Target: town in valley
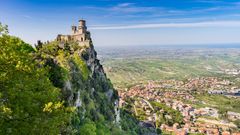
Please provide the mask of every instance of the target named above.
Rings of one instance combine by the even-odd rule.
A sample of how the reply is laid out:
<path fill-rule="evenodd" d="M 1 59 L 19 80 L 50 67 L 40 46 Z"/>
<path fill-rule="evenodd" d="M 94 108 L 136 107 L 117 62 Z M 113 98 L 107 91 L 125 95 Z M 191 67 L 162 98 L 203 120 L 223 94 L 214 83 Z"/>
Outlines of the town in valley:
<path fill-rule="evenodd" d="M 117 87 L 120 98 L 120 106 L 123 110 L 127 110 L 135 117 L 141 121 L 140 125 L 144 127 L 155 128 L 159 128 L 165 134 L 212 134 L 216 135 L 220 134 L 227 135 L 231 134 L 235 135 L 239 135 L 240 109 L 240 95 L 239 74 L 240 64 L 235 62 L 239 56 L 237 53 L 231 50 L 225 50 L 225 54 L 220 53 L 224 50 L 212 48 L 208 49 L 196 48 L 193 50 L 188 48 L 180 50 L 175 48 L 167 48 L 156 47 L 154 51 L 146 48 L 147 52 L 142 52 L 142 56 L 135 55 L 136 51 L 129 52 L 130 49 L 113 49 L 115 53 L 108 52 L 102 54 L 105 58 L 103 62 L 106 71 Z M 129 77 L 120 82 L 119 80 L 123 75 Z M 151 63 L 159 61 L 159 64 L 153 64 Z M 224 56 L 226 59 L 219 61 Z M 196 67 L 199 71 L 195 72 Z M 174 79 L 174 75 L 178 77 Z M 126 64 L 129 67 L 125 68 Z M 131 69 L 131 66 L 136 69 Z M 135 49 L 139 51 L 140 49 Z M 119 54 L 115 52 L 120 52 Z M 148 76 L 150 74 L 153 76 Z"/>

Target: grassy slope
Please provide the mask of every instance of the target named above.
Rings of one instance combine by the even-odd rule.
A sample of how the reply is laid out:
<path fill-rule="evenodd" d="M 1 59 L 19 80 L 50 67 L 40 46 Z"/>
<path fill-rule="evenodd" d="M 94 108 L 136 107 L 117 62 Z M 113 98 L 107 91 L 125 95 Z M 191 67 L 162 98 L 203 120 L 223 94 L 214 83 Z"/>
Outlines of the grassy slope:
<path fill-rule="evenodd" d="M 206 103 L 205 105 L 201 104 L 196 104 L 195 103 L 196 107 L 207 106 L 213 107 L 224 112 L 228 111 L 239 112 L 240 114 L 240 100 L 238 99 L 229 98 L 225 96 L 219 95 L 212 95 L 206 94 L 202 94 L 200 95 L 196 95 L 195 97 L 199 100 L 201 100 L 205 102 Z"/>

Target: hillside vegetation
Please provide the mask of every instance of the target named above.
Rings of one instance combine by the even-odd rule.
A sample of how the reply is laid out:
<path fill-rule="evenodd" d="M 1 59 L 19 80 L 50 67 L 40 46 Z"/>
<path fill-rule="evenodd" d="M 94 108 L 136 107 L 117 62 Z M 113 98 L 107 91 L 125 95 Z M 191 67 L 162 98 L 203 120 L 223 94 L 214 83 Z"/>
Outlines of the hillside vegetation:
<path fill-rule="evenodd" d="M 11 134 L 15 135 L 38 134 L 45 135 L 68 134 L 91 135 L 102 135 L 135 134 L 139 134 L 144 131 L 138 126 L 138 121 L 129 114 L 122 112 L 121 115 L 118 107 L 118 93 L 113 87 L 110 80 L 106 77 L 102 66 L 97 58 L 97 54 L 92 44 L 88 44 L 81 46 L 74 42 L 59 42 L 55 41 L 44 43 L 39 42 L 35 48 L 16 37 L 8 35 L 8 31 L 7 26 L 0 25 L 0 134 Z M 120 115 L 123 117 L 121 120 Z"/>

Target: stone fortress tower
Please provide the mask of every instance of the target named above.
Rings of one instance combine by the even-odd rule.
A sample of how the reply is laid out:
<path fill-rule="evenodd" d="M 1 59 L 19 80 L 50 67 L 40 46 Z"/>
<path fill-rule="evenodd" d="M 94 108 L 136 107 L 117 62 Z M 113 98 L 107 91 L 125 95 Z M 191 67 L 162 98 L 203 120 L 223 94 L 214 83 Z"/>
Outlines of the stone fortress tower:
<path fill-rule="evenodd" d="M 56 40 L 61 42 L 65 42 L 72 41 L 77 42 L 81 45 L 88 44 L 91 42 L 90 32 L 88 30 L 87 32 L 86 21 L 84 20 L 79 20 L 79 25 L 77 26 L 72 26 L 72 34 L 70 35 L 62 35 L 60 34 L 58 35 Z"/>

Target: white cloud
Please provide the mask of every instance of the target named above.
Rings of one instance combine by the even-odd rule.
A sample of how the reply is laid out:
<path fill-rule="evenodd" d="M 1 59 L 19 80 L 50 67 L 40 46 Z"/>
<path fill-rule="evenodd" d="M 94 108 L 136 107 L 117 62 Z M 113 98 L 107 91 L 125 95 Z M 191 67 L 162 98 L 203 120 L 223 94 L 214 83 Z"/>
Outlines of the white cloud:
<path fill-rule="evenodd" d="M 237 14 L 240 7 L 240 6 L 239 2 L 234 2 L 222 3 L 222 2 L 219 4 L 215 4 L 211 6 L 203 7 L 194 7 L 187 9 L 176 9 L 168 7 L 147 6 L 143 6 L 136 3 L 121 3 L 113 5 L 106 5 L 105 7 L 91 6 L 82 6 L 80 10 L 87 11 L 89 12 L 85 14 L 89 14 L 95 17 L 100 17 L 106 19 L 110 19 L 114 22 L 116 20 L 121 19 L 125 21 L 132 21 L 133 19 L 137 19 L 137 21 L 143 20 L 142 21 L 142 23 L 148 21 L 153 21 L 157 19 L 175 18 L 192 17 L 207 17 L 211 16 L 217 19 L 217 18 L 221 19 L 222 16 L 226 16 L 232 14 Z M 196 2 L 221 2 L 218 0 L 196 0 Z M 225 12 L 225 14 L 221 13 Z"/>
<path fill-rule="evenodd" d="M 123 3 L 116 5 L 119 7 L 127 7 L 131 5 L 134 5 L 134 3 Z"/>
<path fill-rule="evenodd" d="M 91 27 L 88 29 L 95 30 L 108 30 L 125 29 L 136 29 L 153 28 L 183 28 L 200 27 L 240 27 L 240 21 L 208 21 L 204 22 L 200 22 L 182 23 L 164 23 L 148 24 L 144 24 L 128 25 L 122 26 L 124 25 L 116 26 L 109 26 Z"/>
<path fill-rule="evenodd" d="M 112 12 L 123 13 L 128 13 L 126 14 L 133 13 L 139 13 L 148 12 L 152 12 L 156 10 L 156 7 L 149 7 L 141 6 L 137 6 L 133 3 L 121 3 L 115 6 L 109 7 L 109 9 L 108 10 Z"/>
<path fill-rule="evenodd" d="M 32 17 L 28 15 L 23 15 L 21 16 L 27 19 L 32 19 Z"/>

